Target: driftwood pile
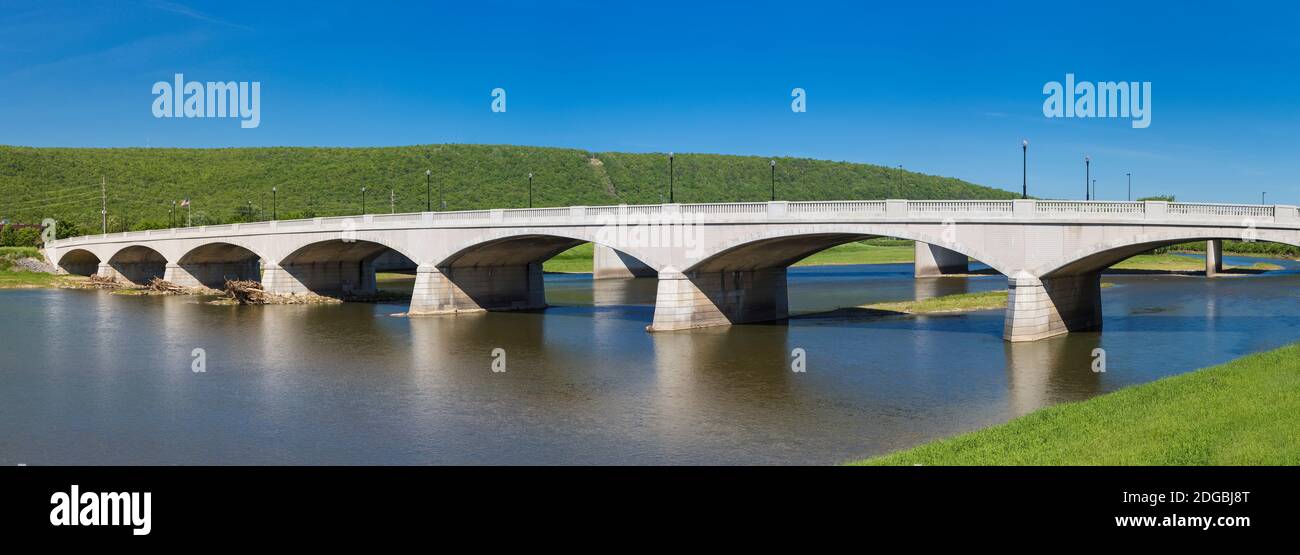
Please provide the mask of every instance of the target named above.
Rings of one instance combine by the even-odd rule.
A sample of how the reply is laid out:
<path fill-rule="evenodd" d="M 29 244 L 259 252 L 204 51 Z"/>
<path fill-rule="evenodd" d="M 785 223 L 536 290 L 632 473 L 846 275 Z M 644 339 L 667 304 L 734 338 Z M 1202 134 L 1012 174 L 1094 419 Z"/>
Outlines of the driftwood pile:
<path fill-rule="evenodd" d="M 102 289 L 116 289 L 122 287 L 121 283 L 117 281 L 115 277 L 105 277 L 97 274 L 93 274 L 88 278 L 87 283 L 90 287 Z"/>
<path fill-rule="evenodd" d="M 276 302 L 276 296 L 266 292 L 263 288 L 261 283 L 251 280 L 226 280 L 224 290 L 226 295 L 239 304 L 246 305 L 254 304 L 258 305 L 263 304 L 272 304 Z"/>
<path fill-rule="evenodd" d="M 145 288 L 150 291 L 163 294 L 172 295 L 179 295 L 189 293 L 188 289 L 182 286 L 169 282 L 157 277 L 153 277 Z"/>

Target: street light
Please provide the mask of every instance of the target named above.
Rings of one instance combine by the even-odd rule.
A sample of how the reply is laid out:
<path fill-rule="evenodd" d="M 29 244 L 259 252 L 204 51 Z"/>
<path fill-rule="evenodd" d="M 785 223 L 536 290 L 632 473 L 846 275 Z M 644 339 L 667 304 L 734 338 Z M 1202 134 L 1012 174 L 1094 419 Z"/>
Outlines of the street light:
<path fill-rule="evenodd" d="M 431 170 L 426 170 L 426 211 L 431 211 Z"/>
<path fill-rule="evenodd" d="M 1085 155 L 1085 200 L 1091 200 L 1090 177 L 1090 156 Z"/>
<path fill-rule="evenodd" d="M 364 185 L 361 189 L 361 195 L 362 207 L 361 214 L 365 216 L 366 210 L 366 193 L 367 189 Z"/>
<path fill-rule="evenodd" d="M 1131 195 L 1131 172 L 1126 172 L 1125 174 L 1127 178 L 1127 190 L 1128 188 L 1127 196 L 1127 200 L 1130 201 L 1132 200 Z"/>
<path fill-rule="evenodd" d="M 528 207 L 531 208 L 533 207 L 533 173 L 529 171 L 528 175 L 528 179 L 529 183 L 528 187 Z"/>
<path fill-rule="evenodd" d="M 1097 200 L 1096 185 L 1096 179 L 1092 179 L 1092 196 L 1094 200 Z"/>
<path fill-rule="evenodd" d="M 273 186 L 272 190 L 273 194 L 273 220 L 278 220 L 277 192 L 277 187 Z"/>
<path fill-rule="evenodd" d="M 775 191 L 775 172 L 776 162 L 773 158 L 770 162 L 771 172 L 771 200 L 774 201 L 776 200 Z"/>
<path fill-rule="evenodd" d="M 1027 199 L 1027 150 L 1028 140 L 1022 140 L 1022 199 Z"/>
<path fill-rule="evenodd" d="M 669 154 L 670 168 L 670 186 L 669 203 L 674 203 L 674 153 L 670 152 Z"/>

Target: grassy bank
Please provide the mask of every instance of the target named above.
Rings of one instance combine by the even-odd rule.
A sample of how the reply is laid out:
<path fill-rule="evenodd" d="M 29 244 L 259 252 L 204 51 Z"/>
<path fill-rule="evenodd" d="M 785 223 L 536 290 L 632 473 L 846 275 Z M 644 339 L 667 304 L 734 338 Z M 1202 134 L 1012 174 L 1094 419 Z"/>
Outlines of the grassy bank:
<path fill-rule="evenodd" d="M 949 295 L 913 301 L 904 301 L 877 303 L 859 307 L 864 309 L 915 314 L 924 314 L 981 310 L 1000 308 L 1005 308 L 1008 300 L 1008 290 Z"/>
<path fill-rule="evenodd" d="M 1128 270 L 1182 272 L 1203 272 L 1205 268 L 1205 260 L 1168 253 L 1164 254 L 1150 254 L 1138 255 L 1112 266 L 1111 270 L 1123 271 Z M 1281 269 L 1281 266 L 1264 262 L 1257 262 L 1250 266 L 1231 266 L 1225 265 L 1225 270 L 1235 269 L 1240 270 L 1264 271 Z"/>
<path fill-rule="evenodd" d="M 882 465 L 1300 465 L 1300 441 L 1295 432 L 1300 429 L 1300 342 L 1277 350 L 1251 355 L 1225 364 L 1124 389 L 1088 400 L 1050 407 L 1001 425 L 856 463 Z"/>

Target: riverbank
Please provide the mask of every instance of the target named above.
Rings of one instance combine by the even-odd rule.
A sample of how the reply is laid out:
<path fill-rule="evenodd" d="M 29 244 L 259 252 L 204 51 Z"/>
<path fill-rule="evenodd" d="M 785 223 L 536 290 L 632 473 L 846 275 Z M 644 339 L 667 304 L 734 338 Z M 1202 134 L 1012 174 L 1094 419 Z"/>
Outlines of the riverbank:
<path fill-rule="evenodd" d="M 1300 465 L 1300 442 L 1295 435 L 1300 426 L 1300 342 L 1276 350 L 1250 355 L 1224 364 L 1131 387 L 1084 401 L 1046 408 L 1003 424 L 883 456 L 850 463 L 859 465 Z"/>

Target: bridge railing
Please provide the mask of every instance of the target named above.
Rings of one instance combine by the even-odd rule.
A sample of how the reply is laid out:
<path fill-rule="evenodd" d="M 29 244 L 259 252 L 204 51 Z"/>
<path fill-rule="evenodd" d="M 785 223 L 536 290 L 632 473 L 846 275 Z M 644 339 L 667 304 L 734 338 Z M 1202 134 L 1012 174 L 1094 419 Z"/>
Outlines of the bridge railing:
<path fill-rule="evenodd" d="M 60 247 L 102 242 L 121 242 L 165 238 L 186 238 L 216 235 L 327 231 L 367 227 L 390 228 L 432 226 L 539 225 L 587 225 L 614 217 L 689 216 L 694 221 L 725 223 L 734 222 L 804 222 L 824 220 L 828 218 L 856 219 L 1011 218 L 1021 220 L 1144 221 L 1204 222 L 1216 224 L 1249 225 L 1281 222 L 1300 225 L 1300 213 L 1294 205 L 1248 205 L 1146 201 L 991 200 L 844 200 L 840 201 L 812 201 L 645 205 L 613 205 L 582 207 L 558 207 L 340 216 L 128 232 L 70 238 L 51 242 L 49 246 Z"/>

